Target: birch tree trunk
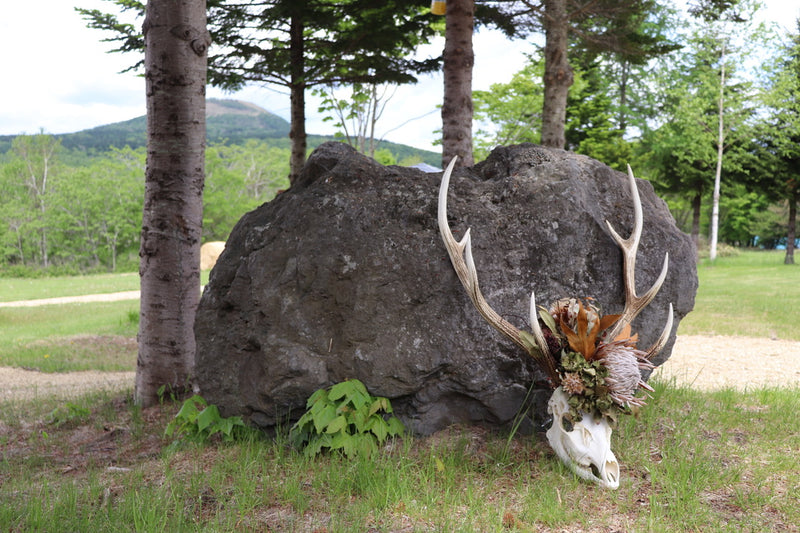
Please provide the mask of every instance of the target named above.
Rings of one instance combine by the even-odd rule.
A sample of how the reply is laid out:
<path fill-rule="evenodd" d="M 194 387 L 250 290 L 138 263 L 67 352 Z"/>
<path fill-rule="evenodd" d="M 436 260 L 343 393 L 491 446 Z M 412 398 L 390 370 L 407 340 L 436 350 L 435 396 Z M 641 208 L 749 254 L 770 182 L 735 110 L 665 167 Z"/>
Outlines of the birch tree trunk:
<path fill-rule="evenodd" d="M 457 166 L 474 166 L 472 147 L 472 123 L 473 113 L 472 90 L 472 73 L 474 62 L 472 39 L 474 20 L 474 0 L 448 0 L 446 4 L 446 13 L 445 46 L 443 55 L 444 93 L 441 113 L 442 119 L 442 164 L 445 168 L 454 156 L 458 156 Z"/>
<path fill-rule="evenodd" d="M 205 124 L 205 91 L 207 56 L 209 38 L 206 27 L 206 0 L 148 0 L 143 30 L 145 44 L 145 65 L 148 140 L 144 206 L 140 250 L 141 301 L 140 306 L 139 347 L 135 385 L 135 402 L 143 406 L 154 405 L 164 391 L 183 393 L 190 387 L 195 355 L 194 320 L 200 294 L 200 251 L 202 224 L 202 194 L 204 182 Z"/>
<path fill-rule="evenodd" d="M 711 233 L 710 237 L 709 260 L 713 262 L 716 258 L 717 254 L 717 249 L 719 218 L 720 187 L 723 155 L 724 149 L 724 91 L 726 74 L 725 67 L 725 49 L 723 45 L 721 61 L 720 86 L 718 104 L 718 128 L 717 151 L 717 160 L 713 193 L 712 198 Z"/>
<path fill-rule="evenodd" d="M 569 64 L 567 55 L 568 45 L 568 18 L 566 0 L 545 0 L 544 26 L 546 38 L 544 54 L 545 58 L 544 89 L 544 100 L 542 112 L 542 132 L 541 145 L 561 149 L 565 148 L 565 126 L 568 91 L 574 80 L 573 71 Z"/>

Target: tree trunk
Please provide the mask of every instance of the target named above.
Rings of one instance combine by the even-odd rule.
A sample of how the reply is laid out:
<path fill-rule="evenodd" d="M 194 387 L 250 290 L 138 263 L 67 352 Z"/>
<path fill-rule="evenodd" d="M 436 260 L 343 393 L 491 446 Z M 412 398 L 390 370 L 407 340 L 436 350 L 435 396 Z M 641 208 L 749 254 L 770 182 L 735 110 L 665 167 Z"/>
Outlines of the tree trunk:
<path fill-rule="evenodd" d="M 472 73 L 474 62 L 472 39 L 474 19 L 474 0 L 449 0 L 446 4 L 446 15 L 445 46 L 443 54 L 444 93 L 441 113 L 442 119 L 442 164 L 445 168 L 454 156 L 458 156 L 457 166 L 474 166 L 472 147 L 472 125 L 473 113 L 472 90 Z"/>
<path fill-rule="evenodd" d="M 546 42 L 545 47 L 544 100 L 542 114 L 542 145 L 561 149 L 565 147 L 565 129 L 567 98 L 569 89 L 573 82 L 573 71 L 568 61 L 568 24 L 566 0 L 544 0 L 545 9 L 544 22 Z"/>
<path fill-rule="evenodd" d="M 699 251 L 700 220 L 701 218 L 702 193 L 698 190 L 692 200 L 692 224 L 691 237 L 695 247 L 695 252 Z"/>
<path fill-rule="evenodd" d="M 724 91 L 726 75 L 725 66 L 725 48 L 723 44 L 721 60 L 721 67 L 719 97 L 718 102 L 718 128 L 717 151 L 717 160 L 713 193 L 712 198 L 711 233 L 710 239 L 709 254 L 709 258 L 712 262 L 716 259 L 717 253 L 718 230 L 719 222 L 719 212 L 720 186 L 724 146 Z"/>
<path fill-rule="evenodd" d="M 800 200 L 800 190 L 795 189 L 789 200 L 789 212 L 787 234 L 787 238 L 786 253 L 784 261 L 785 264 L 794 264 L 794 255 L 796 235 L 797 215 L 797 205 Z"/>
<path fill-rule="evenodd" d="M 619 78 L 617 82 L 619 93 L 618 127 L 623 133 L 626 133 L 627 127 L 627 115 L 628 111 L 627 106 L 627 92 L 628 80 L 630 75 L 631 65 L 629 61 L 623 60 L 620 65 Z"/>
<path fill-rule="evenodd" d="M 290 40 L 291 68 L 290 95 L 290 131 L 289 136 L 291 141 L 290 172 L 289 176 L 290 186 L 296 181 L 305 162 L 307 147 L 307 137 L 305 127 L 305 102 L 304 98 L 306 85 L 304 67 L 304 53 L 303 23 L 299 16 L 295 15 L 291 17 Z"/>
<path fill-rule="evenodd" d="M 140 249 L 141 300 L 140 305 L 139 348 L 135 386 L 135 402 L 143 406 L 154 405 L 164 391 L 181 393 L 189 389 L 195 358 L 194 320 L 200 294 L 200 249 L 202 225 L 202 194 L 204 182 L 205 124 L 205 88 L 208 45 L 210 41 L 206 28 L 205 0 L 148 0 L 144 25 L 148 141 L 144 207 Z"/>

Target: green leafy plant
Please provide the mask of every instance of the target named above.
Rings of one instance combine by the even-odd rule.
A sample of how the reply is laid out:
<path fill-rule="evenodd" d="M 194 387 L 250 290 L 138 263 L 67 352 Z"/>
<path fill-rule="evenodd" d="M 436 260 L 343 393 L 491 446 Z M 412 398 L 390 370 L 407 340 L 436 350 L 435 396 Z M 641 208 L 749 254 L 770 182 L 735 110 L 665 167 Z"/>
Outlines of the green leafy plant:
<path fill-rule="evenodd" d="M 397 417 L 387 416 L 393 412 L 388 398 L 371 396 L 361 381 L 353 379 L 333 385 L 327 389 L 321 389 L 312 394 L 307 403 L 307 411 L 290 430 L 290 440 L 295 446 L 303 448 L 304 454 L 308 457 L 314 457 L 325 449 L 342 451 L 349 459 L 358 455 L 371 456 L 387 438 L 402 435 L 405 427 Z"/>
<path fill-rule="evenodd" d="M 71 422 L 79 423 L 87 419 L 91 413 L 89 409 L 67 401 L 66 403 L 55 408 L 49 415 L 49 422 L 57 427 L 61 427 Z"/>
<path fill-rule="evenodd" d="M 231 442 L 235 440 L 249 429 L 240 416 L 222 417 L 216 405 L 209 405 L 201 395 L 194 395 L 185 401 L 173 420 L 169 422 L 165 430 L 165 435 L 169 437 L 176 435 L 193 442 L 208 442 L 213 436 L 218 435 L 226 442 Z"/>

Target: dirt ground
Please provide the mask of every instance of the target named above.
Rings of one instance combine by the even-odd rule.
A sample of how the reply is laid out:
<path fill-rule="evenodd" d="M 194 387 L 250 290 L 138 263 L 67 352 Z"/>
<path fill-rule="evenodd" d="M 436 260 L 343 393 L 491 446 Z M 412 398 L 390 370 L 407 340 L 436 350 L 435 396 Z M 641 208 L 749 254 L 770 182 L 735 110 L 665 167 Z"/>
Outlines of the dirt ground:
<path fill-rule="evenodd" d="M 66 399 L 73 398 L 86 391 L 93 390 L 102 390 L 117 391 L 134 387 L 135 372 L 107 372 L 87 371 L 63 373 L 48 373 L 9 367 L 0 367 L 0 401 L 15 399 L 20 400 L 29 399 L 41 396 L 50 396 Z"/>
<path fill-rule="evenodd" d="M 673 353 L 669 360 L 654 372 L 654 376 L 675 379 L 678 384 L 687 384 L 695 388 L 707 390 L 732 386 L 743 390 L 766 386 L 800 386 L 800 342 L 761 338 L 714 336 L 681 336 L 677 340 Z M 11 399 L 30 399 L 39 396 L 54 396 L 66 399 L 76 396 L 88 390 L 105 390 L 116 391 L 134 387 L 134 372 L 75 372 L 55 374 L 15 368 L 0 367 L 0 401 Z"/>
<path fill-rule="evenodd" d="M 668 378 L 674 377 L 679 384 L 687 384 L 695 388 L 706 390 L 733 387 L 743 390 L 767 386 L 800 386 L 800 342 L 774 339 L 733 336 L 714 336 L 692 335 L 678 337 L 671 357 L 660 367 L 655 370 L 653 375 Z"/>

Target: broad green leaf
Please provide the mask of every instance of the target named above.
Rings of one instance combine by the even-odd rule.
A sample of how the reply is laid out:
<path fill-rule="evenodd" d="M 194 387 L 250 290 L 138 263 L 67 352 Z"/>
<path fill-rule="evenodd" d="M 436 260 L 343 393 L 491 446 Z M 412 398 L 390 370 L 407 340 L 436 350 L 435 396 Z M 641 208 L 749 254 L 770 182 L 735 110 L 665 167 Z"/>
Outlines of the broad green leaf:
<path fill-rule="evenodd" d="M 374 400 L 371 405 L 369 411 L 369 415 L 372 415 L 382 410 L 389 412 L 390 406 L 388 399 L 383 397 L 379 397 Z"/>
<path fill-rule="evenodd" d="M 369 415 L 368 415 L 362 410 L 358 411 L 352 411 L 350 419 L 351 417 L 352 422 L 356 427 L 356 432 L 362 433 L 368 430 Z"/>
<path fill-rule="evenodd" d="M 325 408 L 327 406 L 331 404 L 328 400 L 327 391 L 322 391 L 326 394 L 319 395 L 317 401 L 310 405 L 308 411 L 314 415 L 315 415 Z"/>
<path fill-rule="evenodd" d="M 329 446 L 331 450 L 336 450 L 344 448 L 352 440 L 352 436 L 345 433 L 338 433 L 331 436 Z"/>
<path fill-rule="evenodd" d="M 373 416 L 369 425 L 368 425 L 371 432 L 377 437 L 379 442 L 381 443 L 385 440 L 389 430 L 388 424 L 381 417 L 377 416 Z"/>
<path fill-rule="evenodd" d="M 319 389 L 310 396 L 307 402 L 307 409 L 311 407 L 316 404 L 320 404 L 324 405 L 324 403 L 328 396 L 327 390 L 323 389 Z"/>
<path fill-rule="evenodd" d="M 399 418 L 395 417 L 391 417 L 388 421 L 389 435 L 392 436 L 396 436 L 401 435 L 405 432 L 405 428 L 402 422 Z"/>
<path fill-rule="evenodd" d="M 317 415 L 313 417 L 313 422 L 317 433 L 321 434 L 325 429 L 337 416 L 336 410 L 333 405 L 327 404 Z"/>
<path fill-rule="evenodd" d="M 216 405 L 210 405 L 198 414 L 197 419 L 197 427 L 201 432 L 215 423 L 221 420 L 221 416 Z"/>
<path fill-rule="evenodd" d="M 336 433 L 346 428 L 348 425 L 347 419 L 343 416 L 339 415 L 328 424 L 324 432 L 331 434 Z"/>
<path fill-rule="evenodd" d="M 353 380 L 350 380 L 342 382 L 336 384 L 331 387 L 327 397 L 332 401 L 335 401 L 345 397 L 349 397 L 352 393 L 354 389 Z"/>
<path fill-rule="evenodd" d="M 197 405 L 205 406 L 205 401 L 201 402 L 196 402 L 195 399 L 197 397 L 192 397 L 184 402 L 181 408 L 177 414 L 175 418 L 181 420 L 192 422 L 196 420 L 197 415 L 199 412 Z"/>
<path fill-rule="evenodd" d="M 369 403 L 371 398 L 367 395 L 361 394 L 360 392 L 356 392 L 348 398 L 351 403 L 356 410 L 361 410 L 365 408 Z"/>

